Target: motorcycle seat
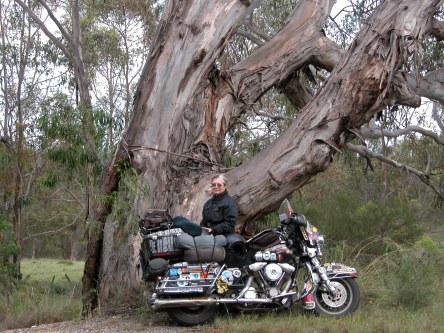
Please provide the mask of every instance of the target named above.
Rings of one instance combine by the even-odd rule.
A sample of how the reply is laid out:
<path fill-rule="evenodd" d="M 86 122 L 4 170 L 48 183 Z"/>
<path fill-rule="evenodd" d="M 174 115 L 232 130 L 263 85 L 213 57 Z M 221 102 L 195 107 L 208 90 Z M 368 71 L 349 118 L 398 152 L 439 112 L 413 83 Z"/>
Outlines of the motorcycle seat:
<path fill-rule="evenodd" d="M 231 233 L 226 236 L 227 245 L 225 247 L 228 251 L 242 254 L 246 252 L 246 242 L 244 238 L 239 234 L 235 233 Z"/>

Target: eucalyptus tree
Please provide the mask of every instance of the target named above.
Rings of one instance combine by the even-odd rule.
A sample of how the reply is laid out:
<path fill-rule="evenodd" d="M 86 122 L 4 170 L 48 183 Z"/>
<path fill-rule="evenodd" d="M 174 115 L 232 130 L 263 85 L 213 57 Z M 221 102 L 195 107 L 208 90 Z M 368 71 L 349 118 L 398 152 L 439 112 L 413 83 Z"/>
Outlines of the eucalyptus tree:
<path fill-rule="evenodd" d="M 5 1 L 0 4 L 1 46 L 1 90 L 0 101 L 3 119 L 1 126 L 2 132 L 1 137 L 2 145 L 0 149 L 2 160 L 1 167 L 2 187 L 1 191 L 3 200 L 2 213 L 8 222 L 11 220 L 14 228 L 17 245 L 20 246 L 23 238 L 22 232 L 26 227 L 27 221 L 24 217 L 24 208 L 29 202 L 31 188 L 33 183 L 38 175 L 39 165 L 36 156 L 36 123 L 40 103 L 44 100 L 50 80 L 47 74 L 54 71 L 54 51 L 49 44 L 42 39 L 38 29 L 30 18 L 17 6 L 11 1 Z M 20 253 L 17 253 L 12 260 L 19 264 Z M 20 266 L 17 265 L 17 276 L 20 276 Z"/>
<path fill-rule="evenodd" d="M 149 39 L 149 24 L 142 26 L 139 22 L 149 19 L 150 7 L 141 9 L 142 5 L 135 3 L 126 13 L 121 2 L 84 2 L 74 1 L 55 3 L 48 3 L 44 1 L 29 3 L 15 1 L 33 21 L 60 52 L 60 70 L 69 69 L 68 74 L 63 75 L 69 84 L 68 89 L 52 93 L 46 102 L 42 104 L 39 129 L 42 135 L 41 145 L 45 147 L 48 158 L 61 165 L 65 171 L 74 178 L 81 173 L 84 178 L 85 196 L 80 195 L 71 188 L 79 208 L 84 215 L 82 219 L 89 226 L 93 226 L 94 189 L 97 179 L 97 169 L 101 167 L 100 153 L 105 158 L 129 117 L 130 94 L 141 65 L 140 56 L 147 51 L 140 38 Z M 73 221 L 60 228 L 54 225 L 54 230 L 59 232 L 78 225 L 78 218 L 76 214 Z M 49 168 L 42 179 L 44 184 L 53 178 L 54 170 Z M 36 236 L 52 234 L 52 230 L 29 235 L 29 239 Z M 75 90 L 74 99 L 67 102 L 69 89 Z M 61 169 L 55 172 L 60 175 Z M 60 176 L 60 180 L 68 178 Z M 103 87 L 105 82 L 105 94 Z"/>
<path fill-rule="evenodd" d="M 419 56 L 412 56 L 405 69 L 402 73 L 409 86 L 413 91 L 413 96 L 420 96 L 422 100 L 421 107 L 412 112 L 408 106 L 397 103 L 392 103 L 382 110 L 367 124 L 358 131 L 358 139 L 346 145 L 348 149 L 359 154 L 366 159 L 369 168 L 373 170 L 372 160 L 378 160 L 384 172 L 381 178 L 381 184 L 387 184 L 389 168 L 393 167 L 401 173 L 412 175 L 432 189 L 436 196 L 436 201 L 444 201 L 443 186 L 444 175 L 440 158 L 441 154 L 428 154 L 423 163 L 411 164 L 402 160 L 402 154 L 393 156 L 393 146 L 405 140 L 413 142 L 417 137 L 427 137 L 441 147 L 443 146 L 444 112 L 442 105 L 443 98 L 441 86 L 443 81 L 442 58 L 444 48 L 441 25 L 437 24 L 432 27 L 432 33 L 425 37 L 422 43 L 417 45 Z M 329 29 L 328 31 L 340 45 L 346 45 L 354 35 L 366 21 L 373 10 L 381 1 L 368 0 L 346 1 L 346 6 L 335 15 L 343 17 L 342 23 L 339 29 Z M 442 20 L 444 13 L 441 9 L 436 15 L 436 19 Z M 427 145 L 418 145 L 419 151 Z M 336 21 L 334 26 L 330 21 L 329 27 L 336 27 Z M 416 142 L 427 142 L 427 140 L 416 140 Z M 431 149 L 441 149 L 435 147 Z"/>
<path fill-rule="evenodd" d="M 360 129 L 387 107 L 397 105 L 420 106 L 420 95 L 427 94 L 440 102 L 439 95 L 421 84 L 423 79 L 438 78 L 438 70 L 426 77 L 410 68 L 411 60 L 420 59 L 422 43 L 429 35 L 438 40 L 442 38 L 442 22 L 432 19 L 442 5 L 441 1 L 398 0 L 381 2 L 368 12 L 368 18 L 345 51 L 325 34 L 324 28 L 334 2 L 301 0 L 289 11 L 285 24 L 262 40 L 262 45 L 247 54 L 237 54 L 237 59 L 231 63 L 220 57 L 241 23 L 250 18 L 263 1 L 213 1 L 168 1 L 135 95 L 132 119 L 104 173 L 103 192 L 108 193 L 122 192 L 124 183 L 121 171 L 130 167 L 136 172 L 138 185 L 149 185 L 149 194 L 128 198 L 132 208 L 126 215 L 115 214 L 116 202 L 103 202 L 97 207 L 96 216 L 103 234 L 98 234 L 94 242 L 89 241 L 84 280 L 84 296 L 91 296 L 91 290 L 97 291 L 103 305 L 118 293 L 131 296 L 131 290 L 138 291 L 139 277 L 137 267 L 139 239 L 131 215 L 142 215 L 147 208 L 168 208 L 172 214 L 186 215 L 195 220 L 199 220 L 202 202 L 207 198 L 205 190 L 214 172 L 224 172 L 231 181 L 230 192 L 238 200 L 240 209 L 239 224 L 259 217 L 274 209 L 279 202 L 329 166 L 335 154 L 346 146 L 352 138 L 361 137 Z M 224 155 L 224 138 L 239 122 L 246 113 L 258 111 L 261 99 L 271 88 L 278 88 L 300 110 L 287 129 L 254 156 L 230 170 L 221 165 Z M 87 307 L 96 305 L 97 298 L 85 297 Z M 438 91 L 442 91 L 441 81 L 435 80 Z"/>
<path fill-rule="evenodd" d="M 54 43 L 43 35 L 41 27 L 13 1 L 3 1 L 2 6 L 3 60 L 2 102 L 5 104 L 2 141 L 5 143 L 2 157 L 11 156 L 9 165 L 4 164 L 9 160 L 3 157 L 4 170 L 1 177 L 5 179 L 4 186 L 5 210 L 8 214 L 8 195 L 12 196 L 14 201 L 12 219 L 15 228 L 17 241 L 21 246 L 22 253 L 27 253 L 27 248 L 44 241 L 56 231 L 60 233 L 76 227 L 80 224 L 78 214 L 69 215 L 65 214 L 72 207 L 67 203 L 65 212 L 58 209 L 55 203 L 67 194 L 80 197 L 76 204 L 84 200 L 72 187 L 62 186 L 62 190 L 52 188 L 57 178 L 64 179 L 60 175 L 62 168 L 51 165 L 51 158 L 57 162 L 64 161 L 70 163 L 77 158 L 81 163 L 92 159 L 84 154 L 72 154 L 75 149 L 75 142 L 84 149 L 84 140 L 73 137 L 68 129 L 78 128 L 72 116 L 62 113 L 70 109 L 63 101 L 62 92 L 68 92 L 66 60 Z M 58 197 L 48 204 L 46 198 L 52 196 L 40 188 L 41 184 L 57 193 Z M 68 146 L 70 158 L 60 156 L 59 146 L 61 141 Z M 33 7 L 34 16 L 44 15 L 40 7 Z M 81 213 L 85 212 L 84 205 L 78 204 L 77 210 Z M 75 254 L 76 243 L 71 243 L 72 254 Z M 63 124 L 59 120 L 58 114 L 64 116 Z M 16 167 L 11 168 L 11 163 L 15 163 Z M 85 131 L 80 130 L 78 137 Z M 10 185 L 14 179 L 15 186 Z"/>
<path fill-rule="evenodd" d="M 55 13 L 55 9 L 58 9 L 57 3 L 52 9 L 49 4 L 44 1 L 39 1 L 32 6 L 20 0 L 14 0 L 22 8 L 49 39 L 62 53 L 68 60 L 72 68 L 75 83 L 78 111 L 82 116 L 84 148 L 87 158 L 87 163 L 85 175 L 86 179 L 84 222 L 93 216 L 94 196 L 94 163 L 97 159 L 97 149 L 95 139 L 96 130 L 93 117 L 89 77 L 89 69 L 84 62 L 83 57 L 83 48 L 81 32 L 80 13 L 80 8 L 79 1 L 75 0 L 71 1 L 68 13 L 70 14 L 69 28 L 58 19 Z M 38 13 L 41 8 L 46 12 L 46 17 L 52 22 L 53 28 L 43 21 Z M 59 34 L 57 37 L 53 32 L 55 27 Z"/>
<path fill-rule="evenodd" d="M 91 86 L 96 105 L 96 109 L 100 109 L 103 115 L 103 119 L 107 126 L 105 147 L 101 149 L 106 156 L 111 152 L 120 134 L 127 125 L 130 118 L 133 92 L 143 65 L 143 60 L 148 52 L 149 41 L 153 34 L 152 27 L 148 24 L 144 24 L 144 20 L 156 21 L 156 17 L 151 17 L 151 12 L 146 10 L 142 16 L 137 5 L 127 8 L 121 2 L 95 2 L 86 7 L 83 22 L 83 41 L 86 49 L 84 58 L 90 68 Z M 145 15 L 150 17 L 144 19 Z"/>

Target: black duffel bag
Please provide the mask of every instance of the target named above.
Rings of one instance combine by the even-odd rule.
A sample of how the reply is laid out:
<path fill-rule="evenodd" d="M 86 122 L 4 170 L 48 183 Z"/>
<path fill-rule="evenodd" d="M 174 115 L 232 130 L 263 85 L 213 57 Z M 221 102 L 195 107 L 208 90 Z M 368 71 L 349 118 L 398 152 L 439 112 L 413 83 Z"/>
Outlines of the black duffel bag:
<path fill-rule="evenodd" d="M 172 225 L 172 218 L 167 210 L 157 209 L 151 209 L 146 211 L 144 215 L 139 221 L 139 227 L 142 235 L 147 235 L 153 232 L 160 230 L 164 230 L 168 228 Z"/>

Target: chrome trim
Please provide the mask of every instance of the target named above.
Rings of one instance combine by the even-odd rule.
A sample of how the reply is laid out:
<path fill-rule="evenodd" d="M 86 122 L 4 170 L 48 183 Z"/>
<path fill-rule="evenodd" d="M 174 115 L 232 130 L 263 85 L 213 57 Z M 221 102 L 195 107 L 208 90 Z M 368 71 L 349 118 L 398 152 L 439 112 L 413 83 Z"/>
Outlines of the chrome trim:
<path fill-rule="evenodd" d="M 243 298 L 239 299 L 225 298 L 219 298 L 207 297 L 205 298 L 194 298 L 162 299 L 151 299 L 150 302 L 151 308 L 156 311 L 171 308 L 193 306 L 206 306 L 222 304 L 237 304 L 241 303 L 248 304 L 273 304 L 273 299 L 249 299 Z"/>

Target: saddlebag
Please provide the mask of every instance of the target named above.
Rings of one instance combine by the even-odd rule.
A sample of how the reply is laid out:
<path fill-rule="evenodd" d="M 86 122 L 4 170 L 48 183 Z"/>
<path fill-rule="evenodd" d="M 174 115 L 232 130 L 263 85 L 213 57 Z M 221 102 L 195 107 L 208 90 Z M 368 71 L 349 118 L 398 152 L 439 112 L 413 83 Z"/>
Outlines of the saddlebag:
<path fill-rule="evenodd" d="M 174 229 L 169 229 L 157 231 L 143 236 L 142 248 L 142 252 L 147 254 L 149 259 L 162 257 L 163 258 L 175 258 L 183 256 L 183 249 L 177 248 L 175 245 L 175 240 L 183 231 L 179 228 L 172 228 Z"/>
<path fill-rule="evenodd" d="M 152 258 L 175 258 L 183 256 L 183 250 L 175 248 L 175 238 L 183 231 L 179 228 L 173 228 L 172 218 L 166 210 L 158 209 L 147 210 L 143 218 L 139 220 L 139 228 L 142 239 L 141 250 L 141 254 L 144 260 L 144 263 L 148 263 Z"/>
<path fill-rule="evenodd" d="M 168 266 L 168 261 L 162 258 L 155 258 L 149 262 L 144 272 L 144 279 L 146 282 L 151 281 L 155 281 L 156 277 L 163 275 Z"/>

